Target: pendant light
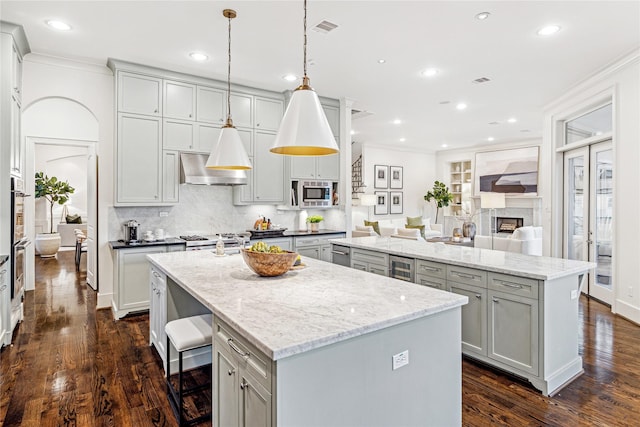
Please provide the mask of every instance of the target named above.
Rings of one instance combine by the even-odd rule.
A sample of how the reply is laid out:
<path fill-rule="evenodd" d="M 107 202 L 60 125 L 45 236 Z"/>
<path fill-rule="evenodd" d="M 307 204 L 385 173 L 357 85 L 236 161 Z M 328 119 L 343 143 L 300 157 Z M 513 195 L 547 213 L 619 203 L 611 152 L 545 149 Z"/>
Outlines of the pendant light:
<path fill-rule="evenodd" d="M 213 148 L 207 160 L 206 167 L 219 170 L 248 170 L 252 167 L 242 141 L 237 130 L 233 125 L 231 117 L 231 106 L 230 102 L 231 88 L 230 78 L 231 66 L 231 20 L 237 16 L 236 11 L 229 9 L 224 9 L 223 14 L 228 20 L 228 63 L 227 96 L 227 117 L 225 125 L 221 129 L 220 135 L 217 143 Z"/>
<path fill-rule="evenodd" d="M 304 0 L 304 47 L 303 51 L 304 61 L 304 74 L 301 85 L 294 90 L 281 123 L 274 143 L 270 151 L 277 154 L 300 156 L 320 156 L 338 153 L 339 149 L 316 93 L 309 85 L 310 81 L 307 75 L 307 1 Z"/>

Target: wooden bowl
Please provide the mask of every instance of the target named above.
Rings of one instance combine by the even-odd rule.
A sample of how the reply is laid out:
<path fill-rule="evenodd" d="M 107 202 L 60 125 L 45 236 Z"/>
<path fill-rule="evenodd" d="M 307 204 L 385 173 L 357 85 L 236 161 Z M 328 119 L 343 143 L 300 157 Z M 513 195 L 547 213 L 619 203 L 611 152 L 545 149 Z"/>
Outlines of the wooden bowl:
<path fill-rule="evenodd" d="M 258 275 L 268 277 L 272 277 L 281 275 L 287 272 L 293 265 L 298 255 L 296 252 L 271 253 L 250 251 L 251 250 L 243 249 L 241 251 L 244 260 L 248 267 Z"/>

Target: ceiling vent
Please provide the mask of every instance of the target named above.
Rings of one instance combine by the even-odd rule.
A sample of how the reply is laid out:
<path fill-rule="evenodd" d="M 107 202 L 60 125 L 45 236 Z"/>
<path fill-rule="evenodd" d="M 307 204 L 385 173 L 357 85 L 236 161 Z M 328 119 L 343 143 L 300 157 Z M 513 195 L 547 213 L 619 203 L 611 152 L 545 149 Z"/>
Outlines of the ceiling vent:
<path fill-rule="evenodd" d="M 490 122 L 487 124 L 492 125 L 497 125 L 500 123 L 496 121 L 492 121 L 494 122 Z"/>
<path fill-rule="evenodd" d="M 353 120 L 369 116 L 373 114 L 373 113 L 368 111 L 362 110 L 353 109 L 351 110 L 351 114 L 352 120 Z"/>
<path fill-rule="evenodd" d="M 481 83 L 489 82 L 490 80 L 491 79 L 484 77 L 480 77 L 482 78 L 478 78 L 472 81 L 472 83 L 478 84 Z"/>
<path fill-rule="evenodd" d="M 330 32 L 338 27 L 339 26 L 331 22 L 324 20 L 318 24 L 314 27 L 313 28 L 314 31 L 326 34 Z"/>

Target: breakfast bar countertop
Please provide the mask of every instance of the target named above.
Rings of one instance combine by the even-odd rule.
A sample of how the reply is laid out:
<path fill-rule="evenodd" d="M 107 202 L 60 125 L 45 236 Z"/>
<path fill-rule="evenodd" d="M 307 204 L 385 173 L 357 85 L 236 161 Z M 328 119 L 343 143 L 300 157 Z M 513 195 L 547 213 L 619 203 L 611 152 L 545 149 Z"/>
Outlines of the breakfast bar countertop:
<path fill-rule="evenodd" d="M 526 255 L 510 252 L 425 242 L 399 238 L 371 236 L 367 237 L 333 239 L 329 242 L 356 248 L 381 252 L 389 254 L 445 263 L 500 273 L 513 275 L 540 280 L 550 280 L 587 272 L 596 267 L 595 263 L 550 257 Z"/>
<path fill-rule="evenodd" d="M 147 255 L 150 262 L 220 318 L 236 329 L 254 345 L 273 360 L 277 360 L 396 325 L 459 307 L 467 303 L 467 297 L 372 274 L 306 257 L 302 258 L 303 268 L 290 271 L 279 277 L 260 277 L 249 269 L 240 255 L 217 257 L 207 251 L 191 251 Z"/>

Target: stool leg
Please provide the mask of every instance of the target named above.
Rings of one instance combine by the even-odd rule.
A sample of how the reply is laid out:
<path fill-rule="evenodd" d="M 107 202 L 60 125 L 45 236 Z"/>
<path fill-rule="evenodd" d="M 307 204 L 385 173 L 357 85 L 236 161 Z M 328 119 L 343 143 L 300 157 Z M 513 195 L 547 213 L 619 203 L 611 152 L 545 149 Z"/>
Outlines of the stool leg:
<path fill-rule="evenodd" d="M 178 393 L 179 399 L 179 425 L 182 426 L 183 418 L 183 378 L 182 374 L 183 370 L 183 353 L 179 351 L 179 395 Z"/>

